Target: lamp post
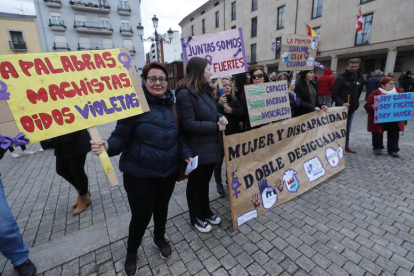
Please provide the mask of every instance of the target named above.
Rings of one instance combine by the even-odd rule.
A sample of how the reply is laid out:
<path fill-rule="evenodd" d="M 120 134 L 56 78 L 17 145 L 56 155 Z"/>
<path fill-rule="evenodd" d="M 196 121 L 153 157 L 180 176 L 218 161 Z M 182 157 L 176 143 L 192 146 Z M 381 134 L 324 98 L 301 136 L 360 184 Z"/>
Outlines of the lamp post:
<path fill-rule="evenodd" d="M 168 41 L 158 34 L 157 30 L 158 26 L 158 18 L 154 15 L 153 19 L 152 17 L 153 26 L 155 30 L 154 36 L 151 36 L 145 39 L 143 38 L 144 34 L 144 27 L 139 22 L 137 28 L 138 32 L 138 36 L 139 36 L 142 42 L 155 42 L 157 57 L 157 61 L 160 62 L 158 44 L 158 42 L 162 43 L 171 44 L 173 37 L 173 32 L 171 28 L 167 31 L 168 35 Z"/>

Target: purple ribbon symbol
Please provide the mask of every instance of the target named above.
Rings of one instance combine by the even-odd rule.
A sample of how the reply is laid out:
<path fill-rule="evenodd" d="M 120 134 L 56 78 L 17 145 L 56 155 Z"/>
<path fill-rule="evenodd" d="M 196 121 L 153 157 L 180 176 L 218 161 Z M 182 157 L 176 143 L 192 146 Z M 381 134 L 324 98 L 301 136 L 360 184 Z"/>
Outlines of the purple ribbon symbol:
<path fill-rule="evenodd" d="M 0 94 L 0 100 L 9 100 L 10 98 L 10 94 L 11 93 L 7 92 L 8 87 L 7 84 L 2 81 L 0 81 L 0 87 L 1 85 Z"/>
<path fill-rule="evenodd" d="M 22 132 L 21 132 L 14 138 L 7 136 L 1 135 L 0 138 L 0 147 L 4 149 L 8 149 L 11 145 L 18 146 L 24 145 L 29 143 L 29 139 L 24 137 L 26 135 Z"/>
<path fill-rule="evenodd" d="M 308 59 L 309 55 L 309 52 L 305 52 L 304 57 L 305 55 L 305 59 Z"/>
<path fill-rule="evenodd" d="M 118 59 L 121 64 L 123 64 L 126 69 L 130 69 L 131 68 L 131 64 L 132 60 L 129 54 L 123 52 L 118 55 Z M 125 61 L 123 58 L 124 56 L 126 59 Z"/>
<path fill-rule="evenodd" d="M 212 64 L 212 56 L 210 55 L 206 55 L 205 58 L 209 63 L 210 67 Z"/>
<path fill-rule="evenodd" d="M 237 56 L 242 50 L 240 47 L 236 53 L 235 55 L 234 53 L 234 57 L 238 57 Z"/>

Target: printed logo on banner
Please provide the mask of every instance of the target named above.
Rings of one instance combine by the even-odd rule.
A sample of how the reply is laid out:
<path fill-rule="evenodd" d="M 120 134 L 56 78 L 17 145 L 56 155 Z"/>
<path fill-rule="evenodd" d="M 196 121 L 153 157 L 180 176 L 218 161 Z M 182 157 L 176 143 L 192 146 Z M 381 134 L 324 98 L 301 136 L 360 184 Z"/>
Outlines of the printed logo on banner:
<path fill-rule="evenodd" d="M 282 55 L 282 59 L 284 64 L 286 64 L 290 62 L 290 53 L 288 52 L 284 52 Z"/>
<path fill-rule="evenodd" d="M 310 66 L 314 66 L 315 60 L 313 57 L 309 57 L 307 60 L 307 65 Z"/>
<path fill-rule="evenodd" d="M 326 172 L 318 156 L 314 158 L 309 160 L 305 162 L 304 162 L 303 166 L 306 174 L 308 177 L 310 182 L 312 182 L 324 176 L 325 176 Z"/>
<path fill-rule="evenodd" d="M 300 183 L 296 175 L 297 175 L 297 172 L 295 170 L 292 169 L 286 170 L 283 175 L 283 181 L 285 184 L 288 191 L 292 193 L 296 193 L 298 190 L 300 186 Z"/>
<path fill-rule="evenodd" d="M 327 147 L 325 151 L 325 156 L 328 162 L 331 167 L 335 168 L 339 166 L 340 158 L 338 152 L 334 148 L 330 147 Z"/>
<path fill-rule="evenodd" d="M 258 212 L 255 208 L 254 210 L 251 210 L 242 215 L 237 218 L 237 225 L 240 226 L 248 221 L 257 217 L 258 216 Z"/>
<path fill-rule="evenodd" d="M 271 209 L 277 202 L 277 200 L 278 196 L 275 188 L 268 185 L 267 180 L 266 178 L 258 183 L 260 194 L 262 198 L 262 204 L 264 209 L 267 210 Z"/>
<path fill-rule="evenodd" d="M 237 200 L 239 193 L 240 195 L 240 191 L 237 190 L 243 185 L 239 182 L 238 177 L 235 176 L 235 172 L 232 172 L 231 176 L 232 178 L 232 182 L 231 187 L 232 185 L 232 189 L 235 193 L 233 195 Z"/>

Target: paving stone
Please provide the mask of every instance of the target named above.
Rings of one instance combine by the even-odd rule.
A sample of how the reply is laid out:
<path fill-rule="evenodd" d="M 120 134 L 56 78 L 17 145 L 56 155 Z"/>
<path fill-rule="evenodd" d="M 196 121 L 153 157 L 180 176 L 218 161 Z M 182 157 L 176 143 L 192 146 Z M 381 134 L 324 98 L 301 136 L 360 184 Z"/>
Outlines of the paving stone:
<path fill-rule="evenodd" d="M 249 275 L 256 276 L 261 276 L 266 274 L 266 272 L 259 264 L 255 263 L 254 263 L 247 267 L 246 270 L 249 274 Z"/>

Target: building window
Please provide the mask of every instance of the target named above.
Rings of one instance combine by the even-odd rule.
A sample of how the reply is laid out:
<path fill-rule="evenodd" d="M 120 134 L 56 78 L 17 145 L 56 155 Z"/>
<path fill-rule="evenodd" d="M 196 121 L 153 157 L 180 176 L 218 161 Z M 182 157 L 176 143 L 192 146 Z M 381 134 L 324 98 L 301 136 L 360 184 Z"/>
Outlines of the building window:
<path fill-rule="evenodd" d="M 322 27 L 316 27 L 318 28 L 313 28 L 316 33 L 317 33 L 318 37 L 317 36 L 318 40 L 318 45 L 320 42 L 321 28 Z"/>
<path fill-rule="evenodd" d="M 63 21 L 60 13 L 51 13 L 50 16 L 50 25 L 55 26 L 63 26 Z"/>
<path fill-rule="evenodd" d="M 236 26 L 232 26 L 231 29 L 236 29 Z"/>
<path fill-rule="evenodd" d="M 373 0 L 361 0 L 360 3 L 361 4 L 363 4 L 368 2 L 375 1 Z"/>
<path fill-rule="evenodd" d="M 281 6 L 283 7 L 279 7 L 278 10 L 277 27 L 278 30 L 284 28 L 284 20 L 285 10 L 285 6 Z"/>
<path fill-rule="evenodd" d="M 219 2 L 216 2 L 214 5 L 214 7 L 218 6 L 219 4 Z"/>
<path fill-rule="evenodd" d="M 194 36 L 194 25 L 192 25 L 191 28 L 191 35 Z"/>
<path fill-rule="evenodd" d="M 114 47 L 112 38 L 102 38 L 102 49 L 113 49 Z M 128 47 L 123 47 L 126 48 Z"/>
<path fill-rule="evenodd" d="M 252 0 L 252 11 L 254 11 L 258 9 L 258 0 Z"/>
<path fill-rule="evenodd" d="M 66 38 L 66 36 L 56 35 L 54 37 L 54 43 L 53 48 L 54 50 L 65 49 L 69 49 Z"/>
<path fill-rule="evenodd" d="M 231 20 L 236 20 L 236 2 L 232 2 L 231 5 Z"/>
<path fill-rule="evenodd" d="M 215 28 L 218 28 L 219 26 L 219 12 L 218 10 L 215 14 Z"/>
<path fill-rule="evenodd" d="M 356 40 L 355 45 L 362 45 L 369 44 L 370 37 L 372 28 L 373 16 L 373 14 L 368 14 L 363 16 L 364 23 L 363 28 L 363 30 L 357 33 L 356 36 Z"/>
<path fill-rule="evenodd" d="M 134 49 L 132 40 L 123 40 L 123 47 L 128 49 L 131 52 L 135 53 L 135 49 Z"/>
<path fill-rule="evenodd" d="M 202 22 L 202 34 L 205 34 L 206 30 L 205 29 L 205 19 L 203 19 Z"/>
<path fill-rule="evenodd" d="M 23 35 L 21 31 L 10 31 L 10 36 L 11 40 L 10 43 L 10 48 L 13 50 L 27 50 L 26 44 L 23 38 Z"/>
<path fill-rule="evenodd" d="M 119 9 L 122 10 L 126 11 L 130 11 L 130 6 L 129 8 L 128 1 L 126 0 L 120 0 L 119 3 Z"/>
<path fill-rule="evenodd" d="M 282 42 L 282 41 L 281 37 L 277 37 L 279 38 L 276 38 L 275 54 L 275 59 L 279 59 L 280 57 Z"/>
<path fill-rule="evenodd" d="M 252 44 L 251 47 L 251 63 L 255 63 L 257 61 L 256 58 L 256 50 L 257 46 L 256 44 Z"/>
<path fill-rule="evenodd" d="M 84 15 L 75 15 L 75 26 L 78 27 L 86 27 L 86 16 Z"/>
<path fill-rule="evenodd" d="M 312 19 L 315 18 L 322 16 L 322 10 L 323 4 L 323 0 L 313 0 L 312 13 Z"/>
<path fill-rule="evenodd" d="M 110 29 L 110 23 L 108 18 L 100 18 L 100 27 L 103 29 Z"/>
<path fill-rule="evenodd" d="M 257 35 L 257 17 L 253 18 L 252 17 L 251 28 L 251 37 L 256 37 Z"/>

